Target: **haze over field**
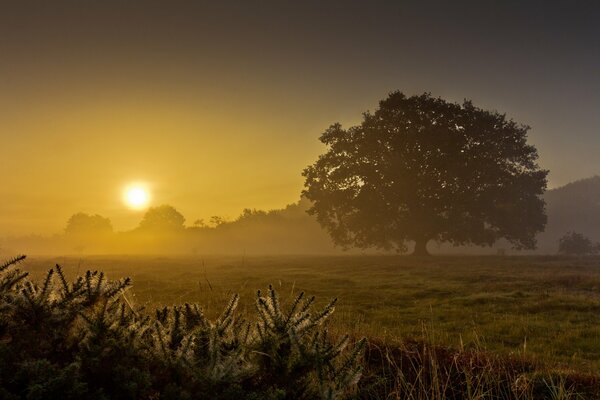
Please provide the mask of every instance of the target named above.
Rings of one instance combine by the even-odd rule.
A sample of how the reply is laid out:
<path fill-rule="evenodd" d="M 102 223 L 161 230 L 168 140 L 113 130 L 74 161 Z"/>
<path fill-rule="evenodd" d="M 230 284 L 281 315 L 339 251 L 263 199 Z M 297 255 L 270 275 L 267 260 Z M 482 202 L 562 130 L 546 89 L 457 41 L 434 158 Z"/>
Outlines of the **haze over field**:
<path fill-rule="evenodd" d="M 162 230 L 145 232 L 138 225 L 134 230 L 104 232 L 100 229 L 87 232 L 64 232 L 49 237 L 41 236 L 22 236 L 0 238 L 0 254 L 16 254 L 26 252 L 33 255 L 66 254 L 167 254 L 189 255 L 226 254 L 239 256 L 248 255 L 319 255 L 362 254 L 366 252 L 356 249 L 345 251 L 335 246 L 325 230 L 321 228 L 313 216 L 306 214 L 311 202 L 303 199 L 284 208 L 267 211 L 247 209 L 234 219 L 226 221 L 187 221 L 187 228 L 171 232 Z M 544 197 L 548 214 L 548 223 L 544 232 L 537 236 L 537 249 L 532 253 L 541 254 L 556 254 L 559 238 L 569 231 L 579 232 L 596 241 L 600 241 L 600 177 L 593 178 L 582 180 L 547 192 Z M 509 243 L 501 241 L 493 247 L 457 247 L 447 244 L 430 244 L 432 253 L 443 254 L 497 254 L 499 250 L 508 254 L 531 254 L 531 251 L 521 252 L 511 250 Z M 381 253 L 377 249 L 366 253 Z M 66 221 L 63 230 L 70 225 Z"/>
<path fill-rule="evenodd" d="M 167 12 L 159 1 L 82 3 L 75 1 L 31 2 L 4 2 L 0 8 L 0 131 L 2 151 L 0 165 L 0 236 L 36 234 L 51 235 L 63 231 L 67 219 L 77 211 L 109 217 L 116 231 L 135 229 L 145 209 L 134 210 L 122 201 L 124 187 L 137 182 L 146 185 L 150 195 L 148 206 L 171 204 L 186 217 L 189 225 L 199 218 L 207 220 L 214 215 L 236 218 L 244 208 L 279 209 L 298 201 L 303 182 L 300 172 L 324 151 L 317 137 L 332 123 L 357 124 L 363 111 L 376 108 L 377 101 L 396 88 L 410 94 L 427 91 L 452 101 L 471 99 L 480 107 L 508 113 L 508 117 L 532 127 L 528 140 L 539 149 L 541 167 L 550 169 L 549 186 L 553 188 L 599 173 L 600 79 L 599 7 L 597 2 L 505 2 L 492 4 L 479 2 L 378 2 L 377 6 L 365 7 L 363 2 L 201 2 L 183 1 L 169 2 Z"/>

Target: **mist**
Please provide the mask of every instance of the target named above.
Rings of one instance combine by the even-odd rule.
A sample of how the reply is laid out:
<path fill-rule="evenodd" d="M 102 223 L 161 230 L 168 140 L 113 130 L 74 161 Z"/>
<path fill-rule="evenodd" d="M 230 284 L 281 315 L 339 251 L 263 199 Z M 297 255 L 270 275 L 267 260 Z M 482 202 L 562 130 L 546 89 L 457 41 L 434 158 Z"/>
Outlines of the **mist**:
<path fill-rule="evenodd" d="M 368 249 L 344 248 L 335 245 L 326 230 L 321 227 L 315 218 L 307 213 L 311 203 L 306 198 L 280 209 L 268 210 L 244 209 L 237 218 L 229 220 L 223 217 L 215 216 L 206 220 L 188 220 L 173 207 L 174 211 L 184 219 L 184 223 L 174 227 L 167 225 L 148 229 L 138 226 L 133 229 L 124 231 L 114 230 L 109 218 L 93 214 L 83 214 L 90 217 L 97 216 L 107 221 L 109 228 L 102 228 L 89 223 L 78 231 L 69 232 L 67 220 L 64 229 L 51 235 L 31 234 L 0 238 L 0 254 L 63 255 L 79 256 L 120 254 L 149 255 L 188 255 L 198 257 L 209 255 L 243 256 L 262 255 L 333 255 L 356 254 L 394 254 L 398 253 L 375 248 Z M 550 190 L 544 195 L 548 216 L 548 223 L 545 231 L 537 235 L 537 246 L 535 250 L 520 251 L 511 249 L 510 244 L 502 240 L 490 247 L 463 246 L 435 243 L 430 246 L 433 254 L 504 254 L 508 255 L 529 254 L 557 254 L 559 238 L 571 231 L 582 233 L 594 241 L 600 241 L 600 177 L 596 176 L 571 183 L 562 187 Z"/>

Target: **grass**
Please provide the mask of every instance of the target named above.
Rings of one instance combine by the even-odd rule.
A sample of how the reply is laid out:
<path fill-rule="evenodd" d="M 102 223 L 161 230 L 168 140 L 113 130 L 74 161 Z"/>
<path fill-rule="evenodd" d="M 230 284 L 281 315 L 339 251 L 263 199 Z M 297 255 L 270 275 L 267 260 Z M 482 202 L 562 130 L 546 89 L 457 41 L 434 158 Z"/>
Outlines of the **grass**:
<path fill-rule="evenodd" d="M 340 299 L 330 329 L 334 332 L 350 332 L 354 337 L 368 336 L 371 343 L 367 355 L 367 368 L 361 389 L 361 398 L 447 399 L 459 382 L 461 398 L 562 399 L 595 398 L 600 390 L 600 258 L 532 257 L 435 257 L 428 260 L 389 256 L 318 257 L 116 257 L 59 258 L 34 258 L 27 261 L 23 268 L 39 279 L 53 263 L 60 263 L 68 275 L 75 275 L 89 268 L 104 270 L 110 278 L 133 277 L 134 289 L 128 295 L 129 301 L 152 309 L 157 306 L 196 302 L 204 305 L 209 316 L 216 316 L 233 292 L 239 293 L 246 313 L 254 313 L 251 304 L 256 290 L 273 283 L 285 302 L 301 291 L 316 295 L 322 306 L 333 296 Z M 581 388 L 599 389 L 590 395 L 578 396 Z M 534 393 L 545 393 L 544 397 L 533 397 Z"/>
<path fill-rule="evenodd" d="M 208 313 L 216 313 L 233 292 L 241 294 L 243 304 L 251 305 L 256 290 L 272 283 L 285 298 L 302 291 L 313 294 L 324 304 L 332 297 L 340 298 L 333 320 L 333 329 L 392 343 L 408 338 L 425 338 L 430 343 L 466 348 L 480 348 L 506 355 L 527 355 L 538 360 L 590 372 L 600 370 L 600 258 L 520 257 L 437 257 L 423 261 L 397 256 L 301 257 L 114 257 L 57 258 L 32 258 L 23 267 L 39 277 L 54 263 L 60 263 L 67 273 L 75 274 L 89 268 L 104 270 L 112 278 L 130 276 L 135 284 L 129 300 L 152 309 L 157 306 L 194 302 L 204 305 Z"/>

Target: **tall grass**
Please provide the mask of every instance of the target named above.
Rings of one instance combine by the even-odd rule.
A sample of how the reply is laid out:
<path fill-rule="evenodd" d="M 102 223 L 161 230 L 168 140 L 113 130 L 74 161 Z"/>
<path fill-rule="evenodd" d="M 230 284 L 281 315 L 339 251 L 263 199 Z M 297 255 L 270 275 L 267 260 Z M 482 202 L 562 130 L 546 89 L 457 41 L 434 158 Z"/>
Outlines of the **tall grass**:
<path fill-rule="evenodd" d="M 362 399 L 435 400 L 453 399 L 458 400 L 553 400 L 596 399 L 600 398 L 600 376 L 596 374 L 583 374 L 565 370 L 556 369 L 551 366 L 536 362 L 523 355 L 507 357 L 478 348 L 466 349 L 450 348 L 432 344 L 426 341 L 407 340 L 393 344 L 371 340 L 366 355 L 365 373 L 360 383 L 358 397 Z"/>

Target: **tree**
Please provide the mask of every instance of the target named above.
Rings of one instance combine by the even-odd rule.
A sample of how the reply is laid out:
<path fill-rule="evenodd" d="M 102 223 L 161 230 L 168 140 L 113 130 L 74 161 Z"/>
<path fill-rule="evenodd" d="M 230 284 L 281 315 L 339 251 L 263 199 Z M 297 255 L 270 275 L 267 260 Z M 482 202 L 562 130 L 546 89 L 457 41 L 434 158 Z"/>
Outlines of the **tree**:
<path fill-rule="evenodd" d="M 217 227 L 226 223 L 227 221 L 224 217 L 218 216 L 211 216 L 209 220 L 210 224 L 215 227 Z"/>
<path fill-rule="evenodd" d="M 243 209 L 242 213 L 237 219 L 237 221 L 246 220 L 254 218 L 266 217 L 268 214 L 267 212 L 263 210 L 259 210 L 255 209 L 254 209 L 247 208 Z"/>
<path fill-rule="evenodd" d="M 65 233 L 70 236 L 93 235 L 105 235 L 113 232 L 112 222 L 109 219 L 97 214 L 91 215 L 79 212 L 71 216 L 67 222 Z"/>
<path fill-rule="evenodd" d="M 204 219 L 196 219 L 193 224 L 195 228 L 203 228 L 207 227 L 207 225 L 204 221 Z"/>
<path fill-rule="evenodd" d="M 181 230 L 184 228 L 185 219 L 182 214 L 178 212 L 175 208 L 169 205 L 163 205 L 155 207 L 151 207 L 145 214 L 138 227 L 142 230 L 171 232 Z"/>
<path fill-rule="evenodd" d="M 559 239 L 559 247 L 558 252 L 562 254 L 571 255 L 582 255 L 595 254 L 600 252 L 600 243 L 595 244 L 587 237 L 582 234 L 574 232 L 569 232 Z"/>
<path fill-rule="evenodd" d="M 336 244 L 346 247 L 395 249 L 404 252 L 408 241 L 415 242 L 414 255 L 426 255 L 428 241 L 450 242 L 455 245 L 491 245 L 499 238 L 505 238 L 517 249 L 535 248 L 535 235 L 544 229 L 546 218 L 542 196 L 546 186 L 547 171 L 537 167 L 537 150 L 526 142 L 529 127 L 507 120 L 505 115 L 477 108 L 468 100 L 461 104 L 448 102 L 427 94 L 409 97 L 397 91 L 379 103 L 379 107 L 374 113 L 366 112 L 360 125 L 345 129 L 338 123 L 331 125 L 319 138 L 329 148 L 315 163 L 304 170 L 305 184 L 304 196 L 314 202 L 309 211 L 329 233 Z"/>

